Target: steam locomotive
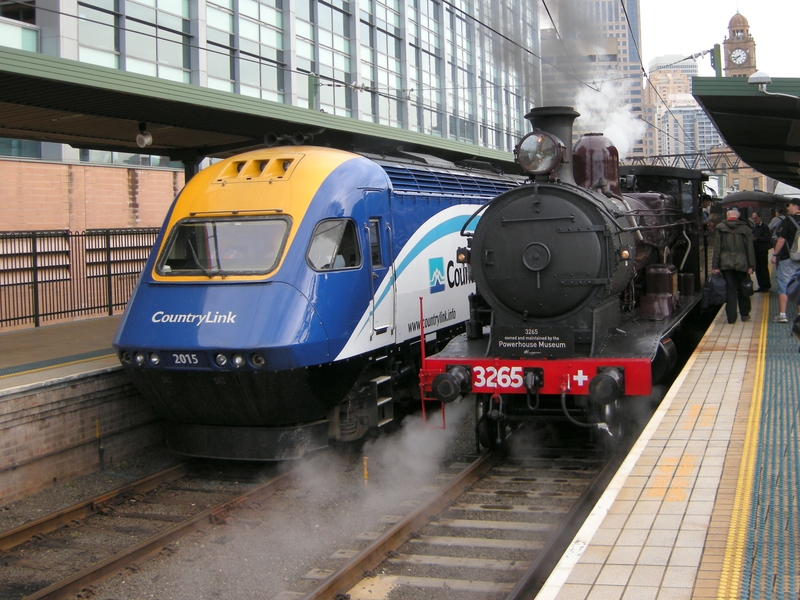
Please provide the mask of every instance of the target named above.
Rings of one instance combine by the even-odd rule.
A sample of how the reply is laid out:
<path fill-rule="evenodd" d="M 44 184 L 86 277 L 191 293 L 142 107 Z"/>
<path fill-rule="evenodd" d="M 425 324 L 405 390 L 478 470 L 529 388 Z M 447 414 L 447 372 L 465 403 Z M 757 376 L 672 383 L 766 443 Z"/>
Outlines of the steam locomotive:
<path fill-rule="evenodd" d="M 676 363 L 677 353 L 674 335 L 698 305 L 706 272 L 706 248 L 700 200 L 706 176 L 695 170 L 652 166 L 619 167 L 618 150 L 601 134 L 586 135 L 571 148 L 573 120 L 580 115 L 568 107 L 541 107 L 525 115 L 535 130 L 523 138 L 515 149 L 517 164 L 530 175 L 526 184 L 502 193 L 473 214 L 481 217 L 457 254 L 458 263 L 469 265 L 478 290 L 470 298 L 470 314 L 466 333 L 453 339 L 441 352 L 424 357 L 420 377 L 423 405 L 451 402 L 471 393 L 475 396 L 476 433 L 479 444 L 491 448 L 502 445 L 511 429 L 523 421 L 556 417 L 580 426 L 602 430 L 605 439 L 618 439 L 624 433 L 627 405 L 650 396 L 654 386 Z"/>
<path fill-rule="evenodd" d="M 122 365 L 144 397 L 165 417 L 167 444 L 176 452 L 192 456 L 246 460 L 280 460 L 296 458 L 336 441 L 354 441 L 395 421 L 395 407 L 418 405 L 419 327 L 427 328 L 427 345 L 438 349 L 464 328 L 473 282 L 452 258 L 461 240 L 459 232 L 476 207 L 525 181 L 522 177 L 499 174 L 477 163 L 461 166 L 430 156 L 399 151 L 395 157 L 356 154 L 335 149 L 300 145 L 265 148 L 220 161 L 192 178 L 174 201 L 113 342 Z M 429 311 L 421 321 L 416 309 L 418 296 L 425 297 Z"/>

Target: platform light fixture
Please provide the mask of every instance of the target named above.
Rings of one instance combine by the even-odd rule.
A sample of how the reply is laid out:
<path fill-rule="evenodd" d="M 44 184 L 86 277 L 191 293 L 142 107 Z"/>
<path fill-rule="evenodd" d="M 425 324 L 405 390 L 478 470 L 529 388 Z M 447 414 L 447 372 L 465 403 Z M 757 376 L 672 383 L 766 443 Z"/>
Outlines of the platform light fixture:
<path fill-rule="evenodd" d="M 796 99 L 800 99 L 800 97 L 789 94 L 774 92 L 769 92 L 767 89 L 767 85 L 772 83 L 770 76 L 766 73 L 762 71 L 757 71 L 748 77 L 748 84 L 757 85 L 760 92 L 773 96 L 781 96 Z"/>
<path fill-rule="evenodd" d="M 146 130 L 146 123 L 139 123 L 139 132 L 136 137 L 136 143 L 139 148 L 144 148 L 151 145 L 153 141 L 152 135 Z"/>

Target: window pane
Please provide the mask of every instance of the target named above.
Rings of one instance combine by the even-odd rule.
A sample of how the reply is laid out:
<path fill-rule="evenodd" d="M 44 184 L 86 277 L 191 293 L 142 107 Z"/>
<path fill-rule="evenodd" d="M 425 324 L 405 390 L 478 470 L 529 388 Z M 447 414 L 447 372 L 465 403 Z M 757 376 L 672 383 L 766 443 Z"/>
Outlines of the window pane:
<path fill-rule="evenodd" d="M 308 262 L 315 270 L 328 270 L 357 267 L 361 265 L 361 259 L 355 225 L 351 220 L 326 220 L 316 226 L 307 255 Z"/>
<path fill-rule="evenodd" d="M 156 46 L 156 39 L 151 35 L 145 35 L 129 31 L 126 36 L 126 46 L 128 55 L 146 60 L 155 61 L 157 57 Z"/>
<path fill-rule="evenodd" d="M 376 220 L 370 220 L 369 229 L 372 265 L 373 269 L 383 267 L 383 263 L 380 239 L 380 222 Z"/>
<path fill-rule="evenodd" d="M 79 40 L 82 45 L 89 45 L 96 48 L 112 51 L 116 51 L 116 32 L 114 26 L 115 20 L 114 16 L 106 13 L 88 8 L 84 6 L 79 6 L 79 13 L 80 18 L 79 25 Z"/>
<path fill-rule="evenodd" d="M 282 248 L 289 229 L 289 220 L 282 218 L 251 218 L 247 219 L 223 219 L 203 221 L 189 220 L 179 223 L 171 232 L 168 244 L 159 263 L 159 273 L 180 275 L 249 274 L 265 274 L 275 269 L 280 258 Z"/>

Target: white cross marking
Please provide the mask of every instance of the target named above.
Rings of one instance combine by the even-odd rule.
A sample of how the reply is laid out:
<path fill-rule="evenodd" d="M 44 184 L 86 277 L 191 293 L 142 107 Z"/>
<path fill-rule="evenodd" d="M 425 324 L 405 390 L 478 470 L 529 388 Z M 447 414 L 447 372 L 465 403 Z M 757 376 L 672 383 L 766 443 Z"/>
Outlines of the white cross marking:
<path fill-rule="evenodd" d="M 578 370 L 578 374 L 573 376 L 573 381 L 574 379 L 577 383 L 578 387 L 583 387 L 585 384 L 587 380 L 588 382 L 589 377 L 584 374 L 582 370 Z"/>

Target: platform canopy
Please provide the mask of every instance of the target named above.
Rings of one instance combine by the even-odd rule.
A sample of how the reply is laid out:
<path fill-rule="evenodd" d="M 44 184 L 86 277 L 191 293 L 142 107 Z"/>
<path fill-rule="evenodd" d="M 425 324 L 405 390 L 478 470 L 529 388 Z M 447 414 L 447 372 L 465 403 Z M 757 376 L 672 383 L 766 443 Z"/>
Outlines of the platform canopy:
<path fill-rule="evenodd" d="M 760 91 L 758 84 L 749 84 L 747 78 L 732 77 L 724 78 L 711 78 L 693 77 L 692 82 L 692 94 L 715 125 L 725 141 L 743 162 L 762 174 L 794 187 L 800 188 L 800 78 L 775 78 L 766 87 L 767 93 Z"/>
<path fill-rule="evenodd" d="M 264 145 L 265 136 L 286 136 L 287 140 L 296 134 L 312 135 L 310 143 L 357 151 L 379 153 L 402 147 L 405 152 L 428 153 L 455 162 L 467 159 L 489 162 L 509 172 L 518 172 L 512 154 L 424 134 L 231 93 L 9 48 L 0 47 L 0 137 L 60 143 L 79 148 L 159 155 L 187 162 L 210 156 L 224 156 Z M 136 139 L 142 127 L 152 135 L 152 144 L 144 148 L 138 147 Z"/>

